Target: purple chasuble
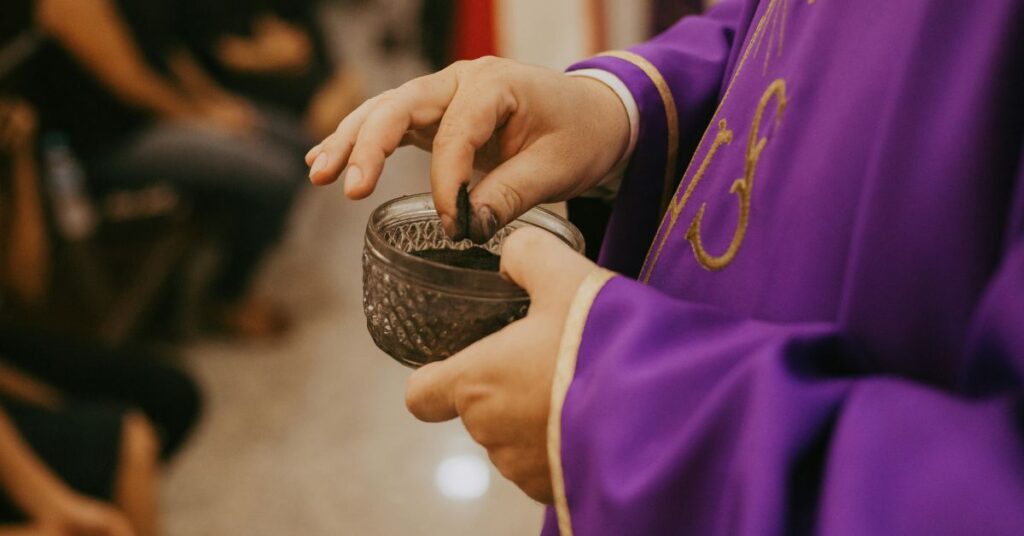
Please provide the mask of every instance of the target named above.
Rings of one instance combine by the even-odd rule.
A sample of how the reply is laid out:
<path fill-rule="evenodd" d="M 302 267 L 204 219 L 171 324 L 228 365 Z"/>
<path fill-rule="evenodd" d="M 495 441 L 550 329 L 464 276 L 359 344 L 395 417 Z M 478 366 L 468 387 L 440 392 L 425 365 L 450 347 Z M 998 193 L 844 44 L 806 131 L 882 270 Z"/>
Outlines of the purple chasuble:
<path fill-rule="evenodd" d="M 625 82 L 640 109 L 639 140 L 623 183 L 602 252 L 602 264 L 625 276 L 587 281 L 570 311 L 555 381 L 549 437 L 556 508 L 549 511 L 544 533 L 585 535 L 726 534 L 1024 534 L 1024 83 L 1024 2 L 1017 0 L 942 1 L 724 0 L 705 15 L 685 18 L 661 36 L 628 51 L 601 55 L 572 67 L 605 69 Z"/>

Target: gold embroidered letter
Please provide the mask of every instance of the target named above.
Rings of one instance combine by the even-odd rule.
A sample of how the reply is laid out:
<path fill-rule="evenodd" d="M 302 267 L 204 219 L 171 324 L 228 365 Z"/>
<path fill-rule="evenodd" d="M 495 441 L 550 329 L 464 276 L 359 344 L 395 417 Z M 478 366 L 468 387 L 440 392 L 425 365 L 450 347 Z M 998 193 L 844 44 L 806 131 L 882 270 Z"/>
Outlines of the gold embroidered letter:
<path fill-rule="evenodd" d="M 787 103 L 786 99 L 785 80 L 776 78 L 769 86 L 762 96 L 756 110 L 750 130 L 744 168 L 744 175 L 732 183 L 730 193 L 738 195 L 740 207 L 736 231 L 726 251 L 717 257 L 709 254 L 704 247 L 701 238 L 701 223 L 707 204 L 703 203 L 691 223 L 685 238 L 691 242 L 692 249 L 699 263 L 708 270 L 719 270 L 730 264 L 735 257 L 743 241 L 748 226 L 753 182 L 757 164 L 768 141 L 767 135 L 759 138 L 761 123 L 764 111 L 775 97 L 776 103 L 775 120 L 773 128 L 777 127 Z M 685 204 L 685 195 L 681 204 Z"/>
<path fill-rule="evenodd" d="M 668 231 L 662 234 L 661 240 L 652 261 L 651 266 L 657 262 L 660 253 L 683 209 L 686 205 L 694 191 L 699 184 L 718 151 L 723 146 L 731 144 L 733 140 L 733 131 L 728 129 L 726 119 L 721 119 L 718 124 L 718 130 L 712 144 L 697 170 L 687 185 L 681 198 L 672 200 L 668 207 L 668 214 L 669 223 Z M 648 270 L 642 281 L 646 284 L 652 272 Z"/>

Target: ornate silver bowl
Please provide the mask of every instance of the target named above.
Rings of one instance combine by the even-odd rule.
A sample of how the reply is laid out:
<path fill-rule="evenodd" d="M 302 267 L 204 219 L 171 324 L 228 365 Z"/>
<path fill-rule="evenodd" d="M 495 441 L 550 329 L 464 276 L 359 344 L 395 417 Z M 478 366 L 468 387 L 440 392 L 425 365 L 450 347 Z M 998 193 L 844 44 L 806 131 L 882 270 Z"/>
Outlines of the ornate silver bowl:
<path fill-rule="evenodd" d="M 444 359 L 525 315 L 529 305 L 529 297 L 525 291 L 494 272 L 455 267 L 414 256 L 413 252 L 431 249 L 466 249 L 474 245 L 468 240 L 454 242 L 444 233 L 429 194 L 418 194 L 392 200 L 378 207 L 371 215 L 366 231 L 363 256 L 363 303 L 368 329 L 376 345 L 400 363 L 413 367 Z M 482 247 L 499 256 L 502 243 L 514 230 L 524 226 L 534 226 L 552 233 L 581 254 L 584 250 L 584 238 L 570 222 L 547 210 L 534 208 L 502 229 Z"/>

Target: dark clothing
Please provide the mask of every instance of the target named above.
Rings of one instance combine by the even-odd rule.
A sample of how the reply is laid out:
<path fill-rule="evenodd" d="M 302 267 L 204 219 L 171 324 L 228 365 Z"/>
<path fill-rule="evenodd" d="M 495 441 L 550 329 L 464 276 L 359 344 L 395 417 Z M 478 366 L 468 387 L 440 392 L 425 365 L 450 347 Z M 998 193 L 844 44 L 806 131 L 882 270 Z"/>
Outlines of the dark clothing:
<path fill-rule="evenodd" d="M 87 159 L 146 125 L 153 119 L 149 113 L 126 104 L 115 96 L 58 43 L 48 40 L 17 76 L 17 90 L 38 109 L 41 130 L 65 132 L 76 151 Z M 136 44 L 151 67 L 165 73 L 167 53 L 176 44 L 173 28 L 175 12 L 169 0 L 117 0 L 116 4 Z M 12 4 L 20 11 L 33 4 L 33 0 L 5 0 L 5 4 Z"/>
<path fill-rule="evenodd" d="M 182 444 L 200 416 L 201 396 L 194 380 L 173 363 L 148 355 L 109 351 L 99 347 L 64 341 L 54 337 L 10 328 L 0 328 L 0 358 L 16 367 L 58 389 L 69 398 L 68 408 L 59 411 L 70 415 L 61 418 L 71 419 L 82 406 L 101 405 L 122 411 L 126 408 L 138 408 L 151 421 L 161 438 L 162 455 L 165 459 L 173 455 Z"/>
<path fill-rule="evenodd" d="M 455 0 L 424 0 L 421 5 L 420 16 L 420 38 L 422 52 L 432 70 L 441 70 L 453 60 L 453 40 L 455 20 Z"/>
<path fill-rule="evenodd" d="M 295 194 L 305 181 L 305 168 L 300 156 L 309 144 L 302 130 L 286 116 L 265 111 L 259 135 L 240 137 L 188 124 L 158 124 L 117 145 L 93 165 L 93 183 L 95 188 L 121 188 L 154 181 L 165 181 L 173 184 L 192 199 L 203 218 L 224 234 L 225 264 L 214 290 L 222 300 L 233 301 L 242 297 L 263 254 L 279 237 L 285 225 Z"/>
<path fill-rule="evenodd" d="M 303 114 L 316 93 L 332 76 L 336 63 L 330 56 L 323 31 L 317 21 L 315 10 L 316 3 L 308 0 L 233 0 L 221 2 L 212 2 L 204 0 L 178 0 L 180 25 L 178 29 L 179 38 L 217 81 L 229 89 L 259 102 L 263 102 L 296 114 Z M 272 15 L 304 30 L 311 40 L 313 50 L 310 64 L 300 72 L 291 73 L 261 72 L 238 72 L 220 63 L 215 52 L 218 42 L 226 36 L 251 37 L 255 20 L 264 15 Z"/>
<path fill-rule="evenodd" d="M 57 44 L 47 41 L 18 80 L 18 91 L 37 109 L 41 128 L 45 131 L 59 131 L 65 133 L 74 148 L 82 157 L 87 159 L 142 127 L 149 121 L 148 113 L 123 104 L 89 74 Z"/>
<path fill-rule="evenodd" d="M 78 492 L 96 499 L 112 500 L 122 449 L 125 416 L 132 410 L 142 411 L 161 437 L 161 455 L 165 460 L 178 450 L 198 419 L 201 406 L 200 392 L 192 379 L 171 363 L 148 356 L 115 353 L 93 346 L 70 343 L 50 336 L 6 327 L 0 329 L 0 359 L 61 391 L 66 400 L 57 409 L 40 407 L 0 394 L 0 405 L 31 450 L 65 483 Z M 0 524 L 26 522 L 25 514 L 0 487 Z"/>
<path fill-rule="evenodd" d="M 16 89 L 14 81 L 19 72 L 24 70 L 25 63 L 34 53 L 39 40 L 34 38 L 30 46 L 26 48 L 25 37 L 33 31 L 33 5 L 31 1 L 25 0 L 9 0 L 5 2 L 0 23 L 0 91 L 7 92 Z"/>
<path fill-rule="evenodd" d="M 125 408 L 115 405 L 91 404 L 76 404 L 56 410 L 42 408 L 0 396 L 0 405 L 31 450 L 64 482 L 75 491 L 100 500 L 112 500 L 122 444 Z M 0 487 L 0 524 L 29 522 L 26 516 Z"/>
<path fill-rule="evenodd" d="M 650 35 L 657 35 L 666 30 L 684 17 L 701 13 L 704 9 L 702 0 L 654 0 L 650 8 Z"/>
<path fill-rule="evenodd" d="M 0 48 L 23 31 L 28 29 L 32 26 L 33 18 L 33 10 L 34 2 L 30 0 L 5 0 L 3 10 L 3 17 L 0 17 Z"/>
<path fill-rule="evenodd" d="M 611 213 L 612 207 L 609 203 L 601 199 L 579 197 L 568 201 L 567 206 L 568 219 L 579 229 L 585 240 L 585 254 L 587 258 L 596 262 L 599 255 L 601 246 Z"/>

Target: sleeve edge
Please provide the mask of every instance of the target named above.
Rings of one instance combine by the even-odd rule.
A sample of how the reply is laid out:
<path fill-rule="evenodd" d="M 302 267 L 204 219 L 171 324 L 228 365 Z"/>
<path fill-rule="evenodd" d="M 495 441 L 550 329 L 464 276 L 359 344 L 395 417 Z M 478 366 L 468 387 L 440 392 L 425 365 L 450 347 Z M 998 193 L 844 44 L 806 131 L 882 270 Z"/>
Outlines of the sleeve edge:
<path fill-rule="evenodd" d="M 547 450 L 555 508 L 561 536 L 573 536 L 570 513 L 567 499 L 561 455 L 561 421 L 562 411 L 569 387 L 574 377 L 579 350 L 587 320 L 594 302 L 600 292 L 616 274 L 603 268 L 594 271 L 585 278 L 577 290 L 567 314 L 556 360 L 552 384 L 547 433 Z"/>

